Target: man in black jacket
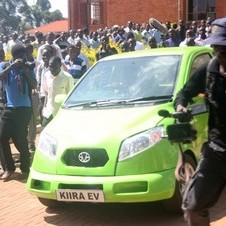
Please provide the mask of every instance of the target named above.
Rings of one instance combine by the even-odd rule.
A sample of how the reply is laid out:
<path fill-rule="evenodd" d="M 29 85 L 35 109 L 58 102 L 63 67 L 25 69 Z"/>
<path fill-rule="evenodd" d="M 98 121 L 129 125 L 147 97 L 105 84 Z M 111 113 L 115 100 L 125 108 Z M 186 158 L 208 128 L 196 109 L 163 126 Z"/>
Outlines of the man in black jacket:
<path fill-rule="evenodd" d="M 208 141 L 204 143 L 201 152 L 201 157 L 196 171 L 187 186 L 183 199 L 182 208 L 184 212 L 185 218 L 190 226 L 205 226 L 210 225 L 210 222 L 208 209 L 214 205 L 218 199 L 226 183 L 226 18 L 216 19 L 212 24 L 212 31 L 211 35 L 208 39 L 209 44 L 213 47 L 216 55 L 209 63 L 200 67 L 193 75 L 190 80 L 178 94 L 174 103 L 177 111 L 187 111 L 186 106 L 191 99 L 199 93 L 205 91 L 207 104 L 209 109 L 208 132 Z"/>

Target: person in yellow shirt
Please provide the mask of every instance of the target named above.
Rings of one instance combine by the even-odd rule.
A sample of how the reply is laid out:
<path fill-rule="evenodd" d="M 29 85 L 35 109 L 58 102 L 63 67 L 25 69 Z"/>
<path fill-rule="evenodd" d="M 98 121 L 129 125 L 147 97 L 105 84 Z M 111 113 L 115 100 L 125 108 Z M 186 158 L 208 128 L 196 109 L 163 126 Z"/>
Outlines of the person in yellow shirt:
<path fill-rule="evenodd" d="M 43 111 L 43 115 L 42 126 L 45 127 L 53 118 L 57 113 L 60 108 L 59 104 L 55 102 L 55 97 L 59 94 L 68 94 L 73 87 L 74 85 L 74 81 L 72 75 L 67 72 L 61 69 L 62 64 L 61 59 L 61 58 L 57 56 L 54 56 L 50 58 L 49 65 L 49 69 L 50 71 L 46 73 L 46 76 L 44 77 L 43 84 L 43 89 L 45 93 L 45 99 Z"/>

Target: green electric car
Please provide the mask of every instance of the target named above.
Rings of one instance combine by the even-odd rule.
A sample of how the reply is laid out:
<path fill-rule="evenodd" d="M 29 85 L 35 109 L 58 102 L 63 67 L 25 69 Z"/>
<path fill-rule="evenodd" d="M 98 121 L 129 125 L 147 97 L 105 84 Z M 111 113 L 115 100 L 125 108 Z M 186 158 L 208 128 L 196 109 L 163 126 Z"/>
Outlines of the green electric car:
<path fill-rule="evenodd" d="M 162 201 L 167 209 L 175 211 L 180 209 L 181 195 L 184 186 L 178 184 L 175 178 L 174 173 L 178 158 L 178 145 L 169 141 L 166 137 L 166 127 L 175 121 L 171 118 L 163 118 L 157 113 L 161 110 L 166 110 L 174 113 L 173 102 L 177 93 L 184 85 L 190 77 L 195 69 L 212 58 L 212 49 L 208 47 L 177 47 L 175 48 L 166 48 L 152 49 L 119 54 L 104 58 L 91 67 L 75 86 L 68 96 L 64 97 L 61 108 L 55 117 L 40 134 L 39 142 L 36 149 L 27 183 L 27 189 L 39 199 L 42 204 L 52 207 L 61 203 L 70 202 L 119 203 L 128 203 Z M 207 122 L 207 112 L 194 116 L 192 122 L 198 133 L 197 139 L 190 143 L 182 144 L 183 151 L 190 166 L 193 171 L 199 158 L 201 145 L 206 140 Z M 203 105 L 204 98 L 202 93 L 193 99 L 193 105 L 199 106 Z"/>

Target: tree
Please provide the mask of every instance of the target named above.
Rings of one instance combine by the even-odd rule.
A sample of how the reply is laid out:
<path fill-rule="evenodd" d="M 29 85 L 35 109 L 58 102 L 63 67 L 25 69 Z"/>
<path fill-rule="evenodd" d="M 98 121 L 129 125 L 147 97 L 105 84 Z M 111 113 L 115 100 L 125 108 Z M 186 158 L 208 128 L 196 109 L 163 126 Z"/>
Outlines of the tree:
<path fill-rule="evenodd" d="M 35 27 L 39 27 L 41 25 L 57 20 L 62 19 L 62 13 L 58 10 L 54 10 L 56 11 L 50 12 L 49 10 L 51 7 L 51 5 L 49 1 L 47 0 L 37 0 L 36 5 L 31 6 L 32 13 L 33 17 L 33 22 Z"/>
<path fill-rule="evenodd" d="M 21 12 L 24 11 L 29 11 L 29 7 L 26 0 L 1 0 L 0 5 L 0 32 L 5 33 L 7 33 L 6 34 L 16 30 L 17 31 L 20 26 L 19 25 L 22 19 L 23 14 L 22 16 Z"/>
<path fill-rule="evenodd" d="M 51 5 L 49 1 L 50 0 L 37 0 L 35 5 L 30 6 L 27 4 L 27 0 L 1 0 L 0 3 L 0 33 L 7 34 L 13 33 L 11 32 L 13 31 L 17 31 L 21 33 L 30 28 L 39 26 L 57 20 L 62 19 L 62 13 L 58 10 L 56 10 L 52 12 L 48 11 L 51 9 Z"/>

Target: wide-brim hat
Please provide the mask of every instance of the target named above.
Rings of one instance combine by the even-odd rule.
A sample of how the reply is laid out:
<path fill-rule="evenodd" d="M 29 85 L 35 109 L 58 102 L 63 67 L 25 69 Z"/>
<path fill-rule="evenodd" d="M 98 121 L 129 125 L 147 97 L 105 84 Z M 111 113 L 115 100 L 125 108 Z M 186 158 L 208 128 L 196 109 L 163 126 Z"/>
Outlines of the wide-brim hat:
<path fill-rule="evenodd" d="M 209 37 L 209 38 L 206 39 L 206 44 L 215 45 L 221 45 L 226 46 L 226 18 L 221 18 L 213 21 L 211 25 L 211 33 Z"/>

